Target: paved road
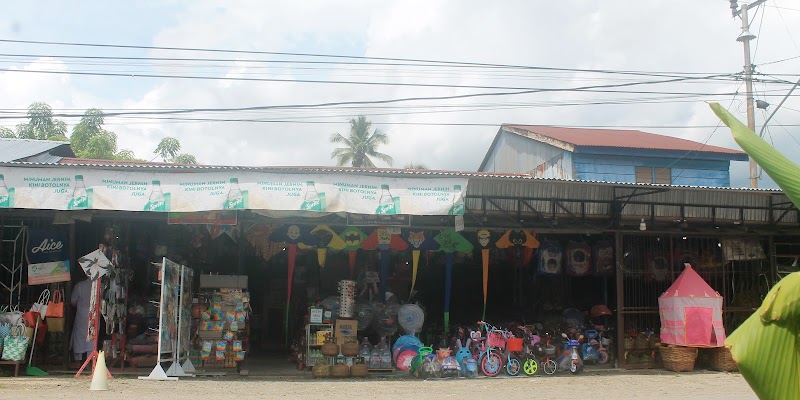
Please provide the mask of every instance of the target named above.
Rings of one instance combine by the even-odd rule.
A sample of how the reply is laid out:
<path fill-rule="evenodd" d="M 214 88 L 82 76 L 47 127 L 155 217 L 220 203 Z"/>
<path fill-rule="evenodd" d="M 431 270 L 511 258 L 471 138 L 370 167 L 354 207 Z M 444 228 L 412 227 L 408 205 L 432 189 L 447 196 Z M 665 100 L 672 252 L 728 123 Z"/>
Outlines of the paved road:
<path fill-rule="evenodd" d="M 246 378 L 182 379 L 177 382 L 155 382 L 120 376 L 113 380 L 108 392 L 89 392 L 89 379 L 77 379 L 65 376 L 55 376 L 40 378 L 0 378 L 0 399 L 93 399 L 136 400 L 160 398 L 165 399 L 191 399 L 195 400 L 281 398 L 340 400 L 393 399 L 403 400 L 422 399 L 517 399 L 576 400 L 625 399 L 708 400 L 757 399 L 740 374 L 701 372 L 678 374 L 665 371 L 633 372 L 622 372 L 526 378 L 494 378 L 422 380 L 375 377 L 358 380 L 314 380 L 310 376 L 283 380 L 252 377 Z"/>

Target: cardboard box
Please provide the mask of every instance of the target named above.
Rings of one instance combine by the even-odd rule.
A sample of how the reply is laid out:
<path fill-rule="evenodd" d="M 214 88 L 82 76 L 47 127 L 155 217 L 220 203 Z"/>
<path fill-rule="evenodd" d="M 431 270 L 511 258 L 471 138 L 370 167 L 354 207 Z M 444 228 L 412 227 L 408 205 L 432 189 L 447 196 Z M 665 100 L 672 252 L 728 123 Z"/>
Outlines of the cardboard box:
<path fill-rule="evenodd" d="M 335 324 L 334 333 L 336 339 L 336 343 L 340 345 L 346 343 L 348 339 L 353 339 L 357 340 L 357 329 L 358 325 L 357 320 L 353 320 L 337 319 Z"/>

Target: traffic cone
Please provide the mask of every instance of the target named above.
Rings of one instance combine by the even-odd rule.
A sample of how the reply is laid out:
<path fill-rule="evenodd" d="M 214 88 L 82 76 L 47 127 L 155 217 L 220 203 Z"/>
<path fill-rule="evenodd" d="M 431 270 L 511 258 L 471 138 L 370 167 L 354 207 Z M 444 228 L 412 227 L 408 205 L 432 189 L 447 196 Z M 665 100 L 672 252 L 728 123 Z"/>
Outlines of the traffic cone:
<path fill-rule="evenodd" d="M 99 350 L 97 357 L 97 364 L 94 371 L 90 387 L 90 391 L 100 391 L 109 390 L 108 379 L 108 371 L 106 366 L 104 352 Z"/>

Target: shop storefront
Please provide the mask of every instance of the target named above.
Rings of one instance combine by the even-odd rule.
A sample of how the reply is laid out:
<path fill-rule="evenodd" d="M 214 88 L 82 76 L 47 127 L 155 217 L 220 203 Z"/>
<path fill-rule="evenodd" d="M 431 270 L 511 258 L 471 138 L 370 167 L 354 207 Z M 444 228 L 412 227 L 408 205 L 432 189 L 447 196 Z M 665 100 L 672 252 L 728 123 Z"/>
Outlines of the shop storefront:
<path fill-rule="evenodd" d="M 173 338 L 182 337 L 181 355 L 199 370 L 234 373 L 267 358 L 291 358 L 300 367 L 332 362 L 321 353 L 327 331 L 341 349 L 356 347 L 371 370 L 397 370 L 400 351 L 386 359 L 377 347 L 397 352 L 409 327 L 420 316 L 400 313 L 404 304 L 419 304 L 425 323 L 412 330 L 423 344 L 456 349 L 455 338 L 465 343 L 481 319 L 505 328 L 520 337 L 599 331 L 597 341 L 609 357 L 602 366 L 648 366 L 659 328 L 658 299 L 689 262 L 724 299 L 725 328 L 730 332 L 748 315 L 798 251 L 798 213 L 780 192 L 625 185 L 533 179 L 523 176 L 475 173 L 313 168 L 179 167 L 136 165 L 73 165 L 39 166 L 9 164 L 1 167 L 10 206 L 1 212 L 3 238 L 0 304 L 17 305 L 26 312 L 45 288 L 66 298 L 62 333 L 55 317 L 33 359 L 75 363 L 69 344 L 74 328 L 73 288 L 84 274 L 78 259 L 102 246 L 115 265 L 107 280 L 98 339 L 112 368 L 152 369 L 159 359 L 159 337 L 164 337 L 163 309 L 183 309 L 183 318 L 169 314 Z M 161 290 L 168 261 L 188 291 L 171 300 L 183 306 L 165 307 Z M 45 260 L 24 260 L 35 242 L 43 249 L 61 244 L 61 252 Z M 34 265 L 60 262 L 60 269 L 29 268 Z M 166 339 L 161 342 L 162 362 L 178 351 L 164 351 Z"/>

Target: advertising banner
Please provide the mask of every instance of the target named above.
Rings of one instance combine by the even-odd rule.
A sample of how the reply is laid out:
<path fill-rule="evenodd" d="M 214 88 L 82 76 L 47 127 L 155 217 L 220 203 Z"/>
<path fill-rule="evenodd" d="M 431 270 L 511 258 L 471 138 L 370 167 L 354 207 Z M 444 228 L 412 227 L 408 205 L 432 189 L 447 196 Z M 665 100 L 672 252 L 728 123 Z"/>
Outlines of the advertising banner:
<path fill-rule="evenodd" d="M 464 178 L 400 178 L 363 175 L 285 174 L 249 171 L 165 172 L 105 170 L 86 168 L 58 168 L 2 167 L 0 173 L 4 178 L 0 183 L 0 208 L 72 210 L 85 209 L 162 212 L 188 212 L 241 209 L 328 212 L 344 212 L 379 215 L 464 215 L 464 197 L 468 181 Z"/>
<path fill-rule="evenodd" d="M 70 264 L 68 252 L 67 235 L 65 232 L 45 230 L 30 229 L 28 232 L 29 236 L 28 244 L 26 250 L 29 263 L 28 268 L 28 285 L 36 285 L 68 281 L 70 280 Z"/>

